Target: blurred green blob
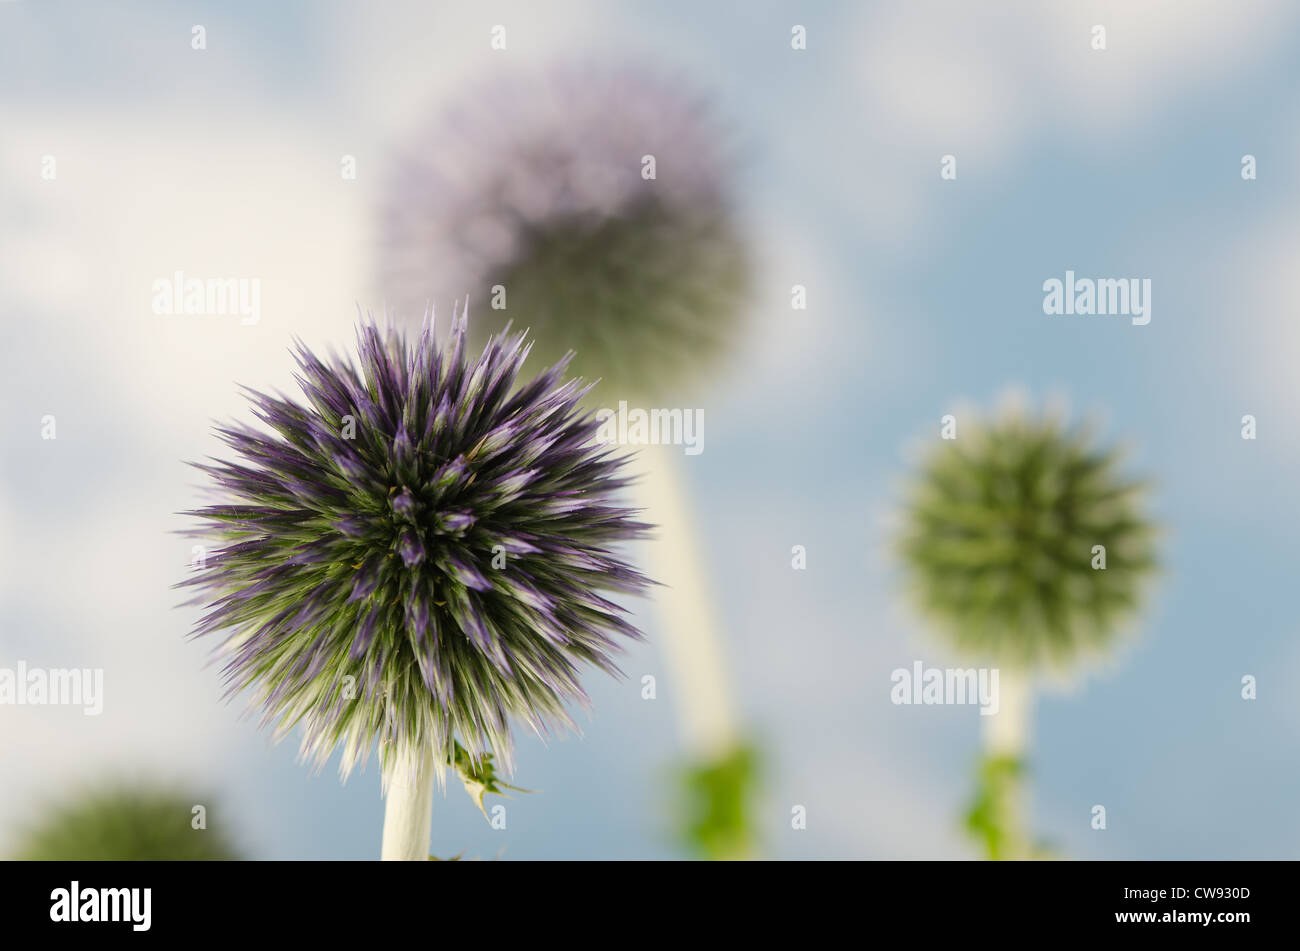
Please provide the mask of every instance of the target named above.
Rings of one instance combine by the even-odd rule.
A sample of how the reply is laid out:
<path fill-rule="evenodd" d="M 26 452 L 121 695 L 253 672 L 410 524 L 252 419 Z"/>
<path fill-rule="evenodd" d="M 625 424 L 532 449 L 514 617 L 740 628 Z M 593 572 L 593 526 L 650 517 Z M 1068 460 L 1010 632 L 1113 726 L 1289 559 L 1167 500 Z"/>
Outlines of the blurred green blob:
<path fill-rule="evenodd" d="M 1143 513 L 1144 484 L 1119 475 L 1120 453 L 1094 447 L 1086 429 L 1070 429 L 1054 416 L 1035 418 L 1014 412 L 988 426 L 964 420 L 958 439 L 941 441 L 926 460 L 907 500 L 901 550 L 918 607 L 936 622 L 961 652 L 1022 669 L 1059 668 L 1110 645 L 1122 620 L 1137 608 L 1144 578 L 1155 569 L 1155 527 Z"/>
<path fill-rule="evenodd" d="M 1014 838 L 1015 818 L 1011 801 L 1024 770 L 1023 759 L 1011 756 L 986 756 L 980 763 L 975 797 L 966 815 L 966 830 L 974 838 L 982 843 L 989 859 L 1002 860 L 1019 854 Z"/>
<path fill-rule="evenodd" d="M 968 834 L 982 845 L 988 858 L 995 861 L 1015 859 L 1056 859 L 1060 857 L 1055 848 L 1045 843 L 1029 843 L 1021 841 L 1017 816 L 1016 797 L 1026 772 L 1024 760 L 1020 757 L 1001 755 L 989 755 L 981 758 L 975 795 L 965 817 L 965 827 Z"/>
<path fill-rule="evenodd" d="M 754 745 L 741 744 L 720 759 L 687 767 L 681 773 L 684 816 L 684 842 L 695 856 L 711 860 L 737 860 L 754 858 L 756 847 L 752 813 L 752 801 L 759 775 L 759 755 Z"/>
<path fill-rule="evenodd" d="M 120 785 L 92 791 L 50 808 L 21 837 L 13 858 L 26 861 L 72 860 L 77 861 L 227 861 L 241 858 L 222 831 L 212 827 L 208 799 L 188 797 L 167 789 Z M 208 828 L 194 828 L 199 821 L 194 810 L 203 806 L 202 821 Z"/>

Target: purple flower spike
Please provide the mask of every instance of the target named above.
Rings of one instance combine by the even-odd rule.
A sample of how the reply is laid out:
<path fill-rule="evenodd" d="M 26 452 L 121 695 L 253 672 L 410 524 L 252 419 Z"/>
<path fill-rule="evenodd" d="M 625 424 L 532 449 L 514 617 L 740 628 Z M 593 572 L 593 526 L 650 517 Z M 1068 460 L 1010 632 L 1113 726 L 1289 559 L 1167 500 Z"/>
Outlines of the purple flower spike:
<path fill-rule="evenodd" d="M 296 354 L 304 403 L 248 391 L 267 432 L 230 425 L 219 432 L 240 458 L 201 466 L 222 494 L 219 503 L 190 513 L 204 523 L 190 534 L 206 539 L 217 554 L 189 581 L 209 608 L 194 634 L 220 633 L 229 692 L 250 690 L 279 735 L 304 725 L 303 755 L 321 764 L 340 746 L 344 776 L 367 755 L 374 742 L 432 750 L 439 763 L 455 763 L 457 741 L 475 758 L 489 753 L 511 763 L 510 716 L 539 729 L 571 723 L 565 705 L 585 699 L 575 675 L 583 664 L 616 671 L 609 653 L 637 633 L 597 591 L 642 592 L 650 583 L 610 549 L 643 536 L 649 527 L 615 504 L 624 462 L 590 439 L 591 417 L 580 405 L 583 387 L 567 385 L 555 368 L 532 382 L 518 380 L 526 349 L 524 333 L 493 336 L 478 359 L 468 356 L 463 312 L 441 346 L 428 320 L 414 342 L 366 321 L 358 331 L 358 365 L 336 356 L 324 362 L 298 343 Z"/>

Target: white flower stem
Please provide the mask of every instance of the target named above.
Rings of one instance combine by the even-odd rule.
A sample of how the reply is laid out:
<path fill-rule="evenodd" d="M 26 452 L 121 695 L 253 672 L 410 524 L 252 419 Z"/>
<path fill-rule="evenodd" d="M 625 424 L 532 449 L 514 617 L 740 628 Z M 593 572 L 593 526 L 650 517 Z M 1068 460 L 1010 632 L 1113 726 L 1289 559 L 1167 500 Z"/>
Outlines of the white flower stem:
<path fill-rule="evenodd" d="M 645 509 L 645 519 L 655 525 L 655 537 L 647 547 L 648 575 L 666 587 L 655 592 L 655 601 L 661 620 L 660 639 L 671 679 L 670 695 L 678 716 L 686 752 L 693 759 L 711 763 L 735 749 L 738 739 L 721 644 L 694 535 L 692 517 L 680 471 L 681 460 L 669 450 L 654 451 L 648 447 L 641 452 L 642 477 L 636 486 L 638 504 Z"/>
<path fill-rule="evenodd" d="M 1034 691 L 1027 671 L 1002 666 L 999 670 L 998 697 L 998 713 L 983 718 L 984 747 L 986 758 L 1013 758 L 1022 764 L 1028 745 Z M 1003 805 L 1002 815 L 1006 837 L 1006 857 L 1012 859 L 1030 858 L 1031 844 L 1026 821 L 1028 804 L 1025 784 L 1022 777 L 1012 780 Z"/>
<path fill-rule="evenodd" d="M 394 748 L 387 766 L 385 778 L 386 796 L 381 858 L 386 861 L 428 861 L 435 773 L 432 749 L 426 746 L 422 749 Z"/>
<path fill-rule="evenodd" d="M 1030 719 L 1033 699 L 1029 677 L 1024 671 L 1004 666 L 998 669 L 998 713 L 982 718 L 985 750 L 990 755 L 1003 755 L 1020 758 L 1028 747 Z"/>

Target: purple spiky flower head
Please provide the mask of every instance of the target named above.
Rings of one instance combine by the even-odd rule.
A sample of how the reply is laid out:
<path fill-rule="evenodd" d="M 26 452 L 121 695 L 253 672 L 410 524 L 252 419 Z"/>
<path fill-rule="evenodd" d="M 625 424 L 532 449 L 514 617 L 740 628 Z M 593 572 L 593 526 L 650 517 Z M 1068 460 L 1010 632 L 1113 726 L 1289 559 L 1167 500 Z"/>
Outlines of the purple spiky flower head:
<path fill-rule="evenodd" d="M 630 396 L 656 398 L 679 387 L 699 385 L 735 347 L 750 294 L 752 253 L 733 200 L 736 149 L 709 101 L 679 79 L 625 64 L 587 63 L 494 78 L 417 128 L 390 178 L 379 228 L 378 274 L 389 300 L 401 312 L 418 314 L 439 295 L 467 293 L 492 304 L 475 323 L 478 340 L 510 320 L 531 327 L 541 358 L 548 362 L 574 349 L 579 374 Z"/>
<path fill-rule="evenodd" d="M 518 376 L 530 346 L 524 333 L 501 332 L 475 360 L 466 355 L 466 319 L 463 310 L 441 344 L 429 319 L 414 340 L 366 321 L 358 332 L 359 365 L 335 356 L 324 362 L 299 341 L 295 355 L 305 403 L 248 390 L 255 414 L 269 430 L 229 423 L 215 430 L 239 460 L 196 465 L 214 481 L 221 501 L 193 512 L 204 524 L 189 534 L 214 540 L 205 565 L 186 584 L 202 589 L 209 608 L 194 634 L 224 634 L 220 650 L 230 694 L 249 689 L 278 736 L 302 724 L 304 757 L 321 764 L 341 745 L 344 776 L 379 742 L 381 762 L 392 748 L 432 748 L 439 767 L 453 761 L 458 741 L 473 755 L 492 754 L 511 764 L 510 720 L 517 717 L 541 734 L 554 724 L 572 725 L 565 704 L 586 701 L 578 675 L 589 664 L 617 674 L 611 655 L 639 633 L 601 592 L 639 593 L 650 583 L 619 557 L 615 548 L 649 529 L 613 499 L 625 483 L 622 458 L 593 440 L 598 424 L 579 404 L 587 388 L 579 379 L 566 382 L 564 360 L 527 382 Z"/>

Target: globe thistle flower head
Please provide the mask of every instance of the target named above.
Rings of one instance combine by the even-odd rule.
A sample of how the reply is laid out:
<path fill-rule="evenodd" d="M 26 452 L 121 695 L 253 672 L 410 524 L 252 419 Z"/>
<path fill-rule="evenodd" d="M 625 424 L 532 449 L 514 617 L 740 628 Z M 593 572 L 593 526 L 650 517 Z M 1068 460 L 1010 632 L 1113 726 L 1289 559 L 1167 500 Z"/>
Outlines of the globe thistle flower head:
<path fill-rule="evenodd" d="M 464 312 L 441 344 L 428 320 L 413 340 L 367 321 L 358 332 L 358 362 L 320 359 L 299 342 L 296 355 L 304 402 L 248 391 L 255 413 L 268 430 L 233 424 L 216 429 L 239 461 L 198 465 L 213 481 L 222 500 L 192 513 L 204 524 L 192 534 L 216 539 L 205 566 L 188 581 L 212 601 L 195 634 L 224 633 L 225 676 L 231 693 L 249 689 L 278 736 L 301 724 L 304 756 L 320 764 L 340 745 L 345 776 L 378 739 L 382 761 L 397 748 L 432 749 L 439 768 L 457 761 L 458 740 L 475 760 L 493 753 L 510 769 L 510 717 L 518 718 L 541 734 L 554 724 L 572 725 L 565 704 L 586 701 L 578 676 L 586 664 L 617 674 L 611 655 L 639 633 L 601 592 L 638 593 L 649 583 L 613 551 L 649 528 L 615 503 L 624 459 L 593 441 L 598 424 L 579 404 L 588 387 L 579 380 L 564 381 L 563 361 L 526 382 L 519 375 L 529 349 L 524 333 L 496 335 L 476 360 L 467 356 Z"/>
<path fill-rule="evenodd" d="M 418 138 L 394 174 L 382 221 L 381 273 L 392 304 L 403 312 L 418 313 L 439 295 L 469 293 L 471 299 L 492 302 L 478 328 L 488 333 L 509 319 L 531 328 L 544 362 L 576 350 L 575 372 L 631 396 L 650 396 L 697 377 L 724 353 L 737 330 L 750 274 L 747 250 L 730 206 L 726 145 L 702 101 L 662 78 L 622 68 L 568 68 L 491 84 L 443 116 Z"/>
<path fill-rule="evenodd" d="M 17 860 L 44 861 L 212 861 L 236 860 L 240 856 L 217 826 L 211 813 L 205 813 L 203 828 L 194 828 L 194 807 L 208 801 L 191 798 L 167 788 L 132 783 L 118 784 L 85 792 L 54 805 L 29 828 L 23 831 L 14 856 Z"/>
<path fill-rule="evenodd" d="M 1109 646 L 1121 621 L 1137 608 L 1145 579 L 1155 567 L 1155 528 L 1143 513 L 1144 485 L 1119 474 L 1120 454 L 1095 447 L 1087 430 L 1067 427 L 1055 416 L 1010 412 L 989 424 L 966 423 L 956 439 L 941 441 L 924 462 L 906 503 L 900 549 L 918 607 L 941 627 L 961 652 L 1024 668 L 1059 668 Z"/>

